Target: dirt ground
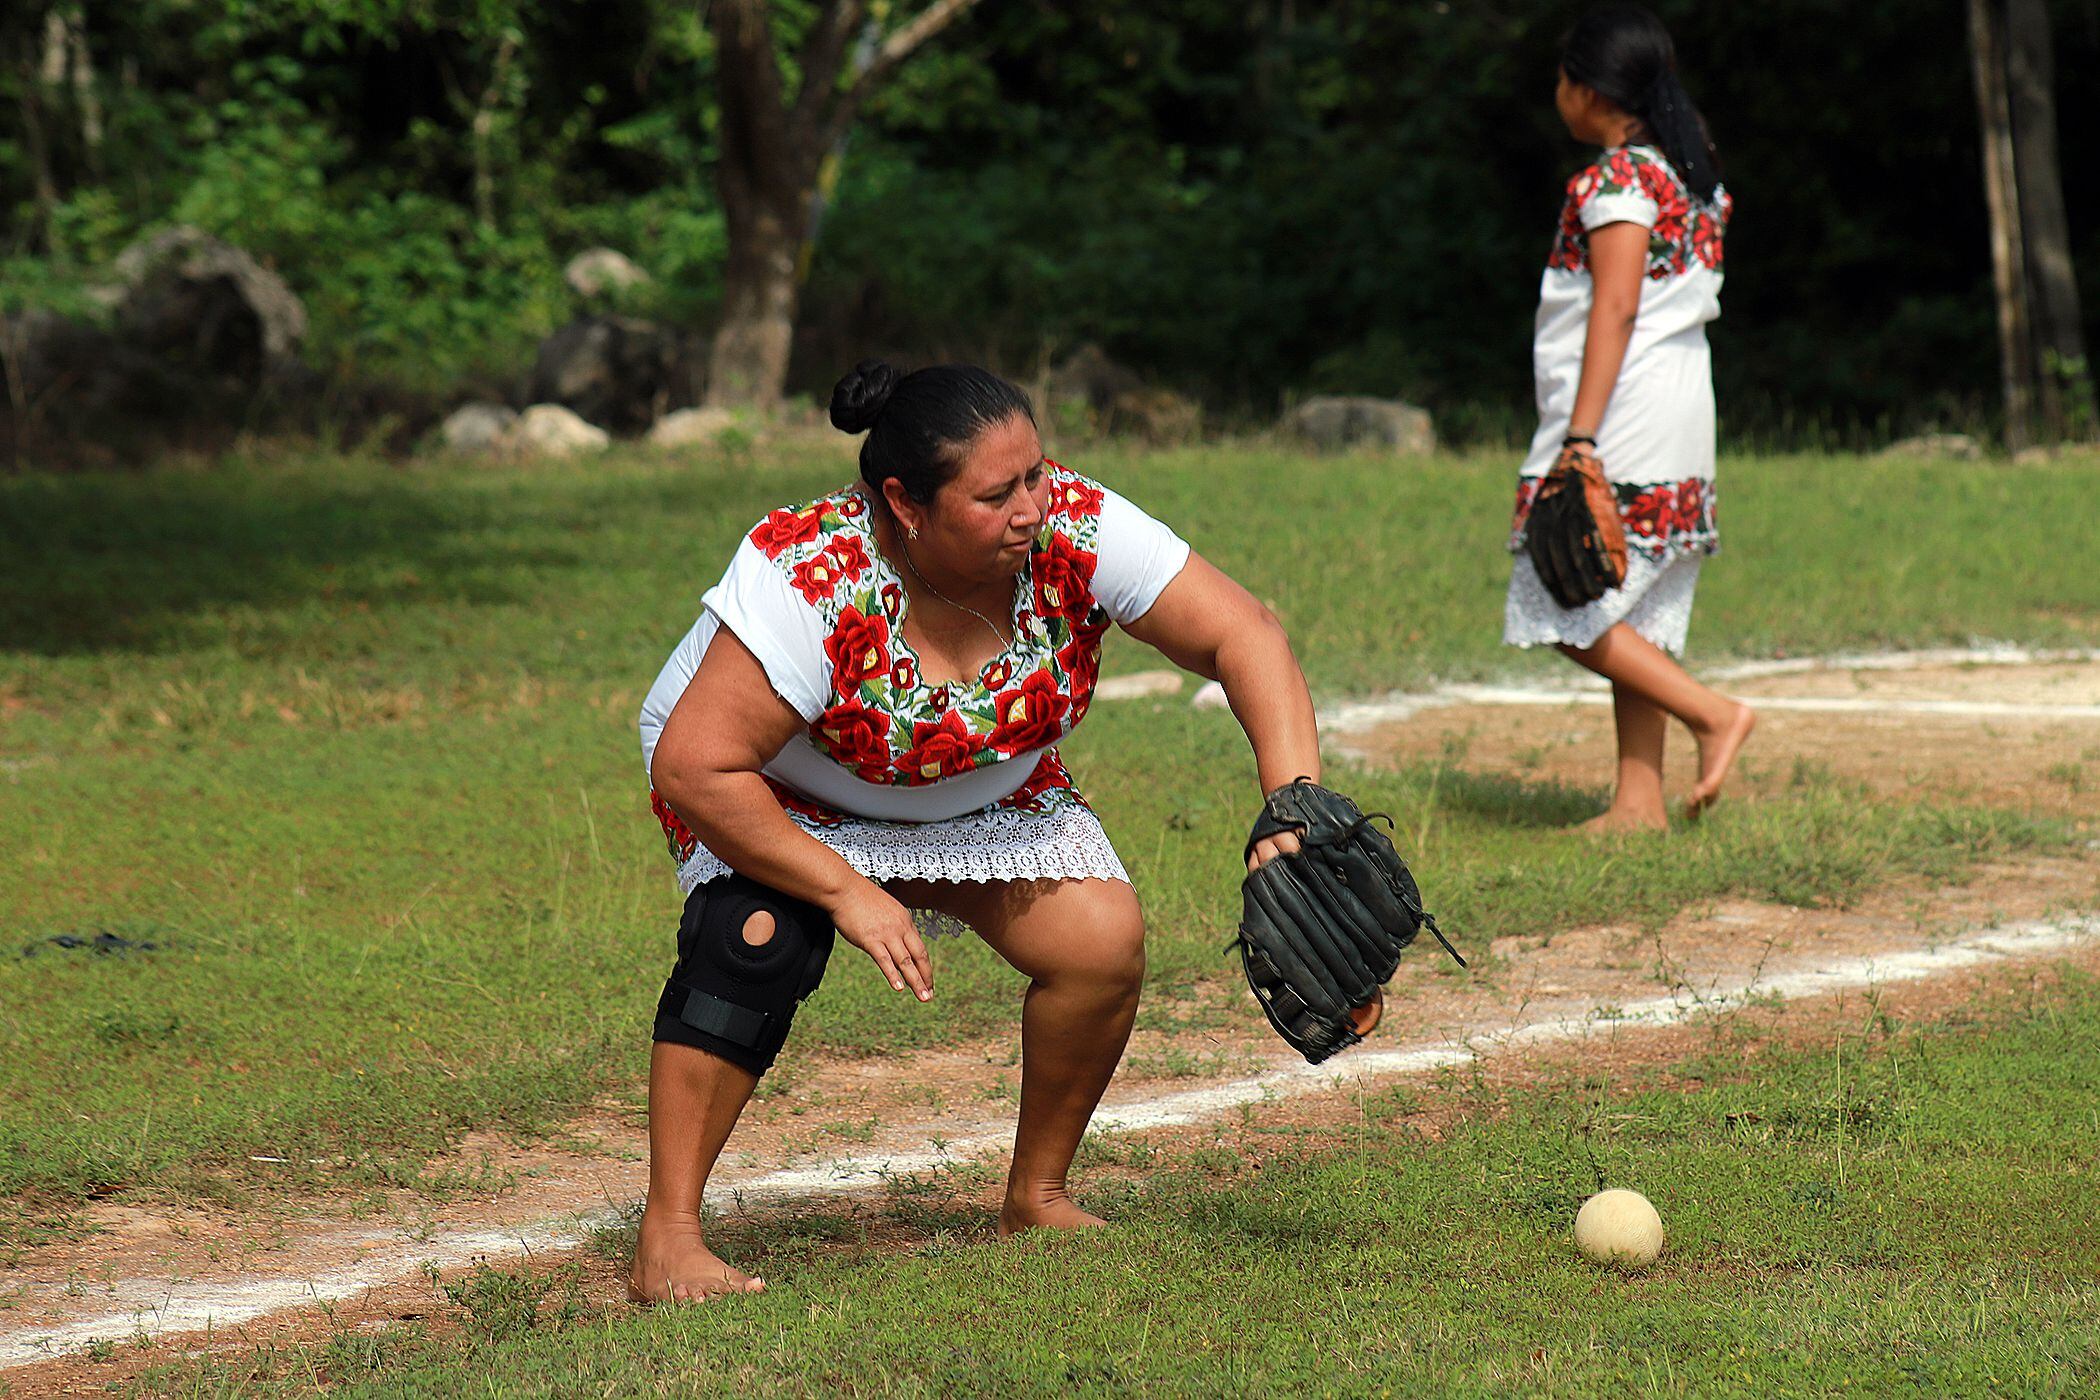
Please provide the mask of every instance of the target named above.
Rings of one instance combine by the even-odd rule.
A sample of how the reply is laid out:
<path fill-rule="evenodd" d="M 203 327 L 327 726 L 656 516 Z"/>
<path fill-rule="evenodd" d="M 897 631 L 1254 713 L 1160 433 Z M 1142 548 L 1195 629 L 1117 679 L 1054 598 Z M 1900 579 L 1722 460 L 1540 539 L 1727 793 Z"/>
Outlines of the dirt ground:
<path fill-rule="evenodd" d="M 2064 717 L 1942 714 L 1866 709 L 1827 712 L 1761 707 L 1759 726 L 1739 761 L 1734 792 L 1750 797 L 1805 781 L 1834 780 L 1861 784 L 1880 794 L 2100 821 L 2100 661 L 2067 660 L 2019 665 L 1953 665 L 1904 670 L 1807 671 L 1727 680 L 1716 687 L 1755 706 L 1764 698 L 1796 703 L 1817 699 L 1867 705 L 1924 701 L 2062 708 Z M 1558 703 L 1433 705 L 1347 735 L 1343 747 L 1363 757 L 1430 758 L 1449 755 L 1470 766 L 1595 787 L 1611 782 L 1616 750 L 1610 706 L 1572 695 Z M 1666 752 L 1665 782 L 1672 793 L 1688 792 L 1696 773 L 1696 751 L 1685 732 L 1673 729 Z"/>
<path fill-rule="evenodd" d="M 113 1203 L 94 1208 L 90 1237 L 29 1251 L 0 1269 L 0 1342 L 27 1363 L 0 1370 L 0 1394 L 79 1394 L 188 1353 L 233 1354 L 454 1313 L 417 1266 L 430 1257 L 457 1269 L 479 1252 L 509 1263 L 523 1241 L 536 1264 L 575 1260 L 594 1299 L 619 1297 L 619 1266 L 587 1246 L 578 1217 L 613 1218 L 642 1194 L 646 1124 L 638 1101 L 606 1100 L 556 1142 L 517 1144 L 477 1134 L 432 1168 L 482 1173 L 501 1187 L 436 1203 L 405 1192 L 361 1214 L 337 1199 L 249 1214 Z M 1664 996 L 1695 997 L 1787 972 L 1930 946 L 1965 930 L 2100 908 L 2100 850 L 1994 866 L 1956 888 L 1894 887 L 1839 912 L 1728 901 L 1689 911 L 1659 931 L 1605 925 L 1498 943 L 1481 974 L 1461 977 L 1428 950 L 1402 964 L 1377 1047 L 1466 1044 L 1480 1051 L 1475 1078 L 1508 1086 L 1548 1073 L 1576 1052 L 1589 1070 L 1638 1080 L 1714 1031 L 1710 1024 L 1621 1025 L 1611 1009 Z M 737 1193 L 789 1168 L 818 1168 L 837 1158 L 919 1158 L 931 1142 L 955 1145 L 946 1191 L 989 1217 L 1019 1084 L 1016 1037 L 896 1059 L 805 1061 L 770 1081 L 739 1130 L 717 1176 L 724 1202 L 753 1229 L 792 1200 L 750 1204 Z M 2100 817 L 2100 720 L 1777 710 L 1768 708 L 1740 774 L 1746 794 L 1782 787 L 1806 772 L 1913 798 L 1997 804 L 2091 821 Z M 1576 704 L 1440 706 L 1345 737 L 1351 748 L 1408 757 L 1463 752 L 1465 764 L 1596 785 L 1609 778 L 1612 749 L 1609 709 Z M 2100 704 L 2100 663 L 1801 673 L 1737 678 L 1724 688 L 1745 698 L 2005 701 L 2074 707 Z M 1119 1107 L 1285 1065 L 1260 1018 L 1197 1003 L 1151 1008 L 1101 1114 L 1113 1121 Z M 1857 1010 L 1857 993 L 1774 1006 L 1738 1004 L 1724 1014 L 1777 1036 L 1821 1034 Z M 273 1286 L 279 1310 L 204 1333 L 161 1330 L 168 1302 L 251 1299 Z M 1360 1097 L 1342 1058 L 1336 1087 L 1263 1106 L 1263 1122 L 1355 1122 Z M 1231 1113 L 1128 1137 L 1169 1153 L 1226 1145 L 1260 1158 Z M 1973 995 L 2000 967 L 1891 986 L 1881 1004 L 1915 1013 Z M 34 1338 L 98 1317 L 123 1330 L 91 1352 L 28 1360 Z M 848 1197 L 871 1242 L 912 1233 L 879 1191 Z M 1571 1019 L 1592 1021 L 1579 1046 L 1510 1038 L 1518 1027 Z M 1425 1094 L 1419 1129 L 1430 1132 L 1459 1105 Z M 379 1286 L 317 1307 L 344 1278 Z M 1671 781 L 1688 785 L 1689 743 L 1678 743 Z M 2099 939 L 2079 946 L 2069 960 L 2100 967 Z M 1092 1171 L 1114 1173 L 1117 1153 L 1104 1153 Z"/>

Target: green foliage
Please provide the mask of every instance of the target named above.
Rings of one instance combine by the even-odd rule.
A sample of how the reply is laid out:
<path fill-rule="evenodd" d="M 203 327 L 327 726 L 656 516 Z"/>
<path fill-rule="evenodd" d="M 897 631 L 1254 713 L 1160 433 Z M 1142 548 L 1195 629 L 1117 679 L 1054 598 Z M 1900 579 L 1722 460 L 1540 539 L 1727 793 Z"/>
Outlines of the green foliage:
<path fill-rule="evenodd" d="M 865 114 L 823 224 L 804 320 L 814 334 L 796 388 L 823 390 L 837 365 L 870 347 L 988 359 L 1018 371 L 1085 341 L 1208 400 L 1213 423 L 1263 420 L 1289 395 L 1328 390 L 1410 395 L 1437 408 L 1451 437 L 1508 437 L 1527 417 L 1529 317 L 1561 182 L 1583 157 L 1558 128 L 1547 97 L 1566 4 L 1301 6 L 1271 0 L 1093 0 L 1069 5 L 987 3 L 907 65 Z M 201 0 L 86 1 L 103 138 L 91 148 L 80 103 L 36 77 L 44 2 L 18 8 L 0 27 L 0 206 L 16 212 L 0 304 L 89 308 L 85 290 L 128 237 L 177 217 L 202 223 L 269 258 L 314 308 L 313 353 L 325 367 L 428 384 L 519 369 L 532 342 L 571 311 L 557 268 L 585 245 L 615 245 L 657 276 L 645 313 L 703 326 L 717 304 L 725 238 L 710 182 L 715 124 L 713 56 L 700 8 L 681 0 Z M 1995 397 L 1985 235 L 1960 8 L 1878 0 L 1847 7 L 1844 43 L 1831 43 L 1826 8 L 1797 0 L 1756 7 L 1668 1 L 1665 14 L 1740 201 L 1715 362 L 1727 431 L 1820 445 L 1975 419 Z M 2100 306 L 2100 204 L 2077 179 L 2065 186 L 2090 308 Z M 2077 75 L 2100 57 L 2088 12 L 2070 3 L 2057 30 L 2058 71 Z M 40 209 L 23 99 L 40 110 L 56 203 Z M 2093 126 L 2096 89 L 2066 80 L 2058 90 L 2064 132 Z M 782 49 L 790 51 L 818 7 L 772 6 Z"/>

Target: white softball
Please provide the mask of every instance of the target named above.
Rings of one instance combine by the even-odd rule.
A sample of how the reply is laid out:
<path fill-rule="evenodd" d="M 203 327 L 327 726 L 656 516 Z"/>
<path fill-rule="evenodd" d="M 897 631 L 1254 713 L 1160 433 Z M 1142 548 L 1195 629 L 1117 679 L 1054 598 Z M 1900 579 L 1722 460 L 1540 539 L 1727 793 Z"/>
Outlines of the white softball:
<path fill-rule="evenodd" d="M 1583 1254 L 1598 1263 L 1612 1262 L 1642 1266 L 1654 1263 L 1663 1248 L 1665 1233 L 1659 1214 L 1645 1196 L 1628 1189 L 1610 1189 L 1593 1196 L 1581 1206 L 1574 1223 L 1574 1241 Z"/>

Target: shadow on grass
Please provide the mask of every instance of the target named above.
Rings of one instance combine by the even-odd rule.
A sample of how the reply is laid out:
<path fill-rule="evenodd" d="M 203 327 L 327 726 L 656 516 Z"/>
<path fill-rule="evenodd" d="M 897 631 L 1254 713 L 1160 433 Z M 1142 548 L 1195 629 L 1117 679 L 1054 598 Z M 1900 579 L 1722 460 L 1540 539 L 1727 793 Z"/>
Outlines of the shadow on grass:
<path fill-rule="evenodd" d="M 399 600 L 497 604 L 519 600 L 533 571 L 580 567 L 584 555 L 559 539 L 551 520 L 507 522 L 489 502 L 403 476 L 394 479 L 358 470 L 348 481 L 262 472 L 30 478 L 0 482 L 0 559 L 7 560 L 8 585 L 0 594 L 0 637 L 8 649 L 50 657 L 108 652 L 159 652 L 183 646 L 201 620 L 230 608 L 279 609 L 313 600 L 374 607 Z"/>
<path fill-rule="evenodd" d="M 1540 829 L 1567 828 L 1597 815 L 1607 806 L 1607 795 L 1595 789 L 1572 787 L 1558 781 L 1534 782 L 1505 774 L 1446 768 L 1437 777 L 1437 801 L 1441 806 L 1503 826 Z"/>

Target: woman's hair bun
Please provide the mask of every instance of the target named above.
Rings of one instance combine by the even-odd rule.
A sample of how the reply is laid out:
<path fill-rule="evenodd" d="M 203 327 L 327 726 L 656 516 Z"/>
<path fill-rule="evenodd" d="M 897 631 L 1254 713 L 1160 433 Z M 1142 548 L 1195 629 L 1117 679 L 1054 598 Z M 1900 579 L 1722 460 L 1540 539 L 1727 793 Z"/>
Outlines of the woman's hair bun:
<path fill-rule="evenodd" d="M 836 383 L 830 399 L 828 416 L 835 427 L 847 433 L 860 433 L 871 428 L 903 376 L 894 368 L 880 360 L 864 360 Z"/>

